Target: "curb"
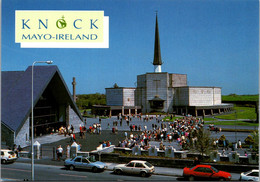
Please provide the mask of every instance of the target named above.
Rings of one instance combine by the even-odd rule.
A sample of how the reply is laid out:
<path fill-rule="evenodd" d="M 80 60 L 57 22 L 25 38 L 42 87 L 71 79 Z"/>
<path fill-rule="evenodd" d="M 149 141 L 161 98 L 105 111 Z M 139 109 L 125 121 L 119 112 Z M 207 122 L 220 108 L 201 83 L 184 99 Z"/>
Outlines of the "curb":
<path fill-rule="evenodd" d="M 36 160 L 34 160 L 34 164 L 46 165 L 49 166 L 49 165 L 52 166 L 62 167 L 63 166 L 64 168 L 63 162 L 65 161 L 61 161 L 61 163 L 59 163 L 61 165 L 56 164 L 55 166 L 55 164 L 51 164 L 47 162 L 45 163 L 40 162 Z M 182 177 L 182 175 L 170 174 L 156 172 L 152 175 L 158 175 L 167 176 Z M 14 162 L 22 163 L 26 163 L 29 164 L 31 161 L 31 159 L 23 158 L 25 159 L 19 160 L 19 159 Z M 106 171 L 113 171 L 113 167 L 111 168 L 107 168 Z M 58 163 L 57 160 L 55 163 Z"/>

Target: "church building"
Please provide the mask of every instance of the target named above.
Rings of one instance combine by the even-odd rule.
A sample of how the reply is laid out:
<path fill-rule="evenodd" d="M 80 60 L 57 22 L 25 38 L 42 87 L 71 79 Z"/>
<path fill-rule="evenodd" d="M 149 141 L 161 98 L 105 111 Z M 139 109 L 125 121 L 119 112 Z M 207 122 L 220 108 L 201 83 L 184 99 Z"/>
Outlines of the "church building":
<path fill-rule="evenodd" d="M 34 66 L 34 96 L 33 100 L 34 118 L 34 137 L 50 134 L 54 131 L 58 130 L 61 126 L 65 127 L 69 125 L 73 125 L 76 133 L 79 129 L 79 125 L 82 124 L 82 117 L 75 103 L 57 66 Z M 2 144 L 11 147 L 15 144 L 21 146 L 22 148 L 30 145 L 31 130 L 32 92 L 32 67 L 30 66 L 24 71 L 2 71 L 2 82 L 1 86 L 2 92 L 1 97 L 2 101 L 1 114 L 1 138 Z"/>
<path fill-rule="evenodd" d="M 158 20 L 156 15 L 155 35 L 154 54 L 154 58 L 153 62 L 154 68 L 154 72 L 152 72 L 140 75 L 137 76 L 137 87 L 131 89 L 131 93 L 133 93 L 133 89 L 135 90 L 133 95 L 125 93 L 126 98 L 114 93 L 117 90 L 114 88 L 106 88 L 107 105 L 111 107 L 116 102 L 120 99 L 123 100 L 133 100 L 134 97 L 134 102 L 131 103 L 132 106 L 140 107 L 141 113 L 154 113 L 158 112 L 165 113 L 171 113 L 185 115 L 189 114 L 195 116 L 201 116 L 219 114 L 219 113 L 228 112 L 232 110 L 233 105 L 229 104 L 222 104 L 221 95 L 221 87 L 197 87 L 187 85 L 187 74 L 179 74 L 164 72 L 162 70 L 162 65 L 160 45 L 159 32 Z M 123 102 L 120 106 L 124 107 Z"/>

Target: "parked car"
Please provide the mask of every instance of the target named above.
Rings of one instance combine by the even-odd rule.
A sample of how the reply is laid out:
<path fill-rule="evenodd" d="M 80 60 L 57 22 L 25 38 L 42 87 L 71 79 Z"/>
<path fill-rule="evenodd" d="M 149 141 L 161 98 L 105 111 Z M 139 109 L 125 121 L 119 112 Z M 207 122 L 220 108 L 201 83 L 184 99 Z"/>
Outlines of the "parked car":
<path fill-rule="evenodd" d="M 209 124 L 209 126 L 208 126 L 210 131 L 214 131 L 219 132 L 221 131 L 221 128 L 216 126 L 213 125 L 215 124 Z"/>
<path fill-rule="evenodd" d="M 131 161 L 127 164 L 121 164 L 117 165 L 113 168 L 113 172 L 117 174 L 123 174 L 121 173 L 130 174 L 137 174 L 143 177 L 147 176 L 151 176 L 154 172 L 155 170 L 153 165 L 145 161 L 138 160 L 135 160 Z"/>
<path fill-rule="evenodd" d="M 258 170 L 254 169 L 256 170 L 251 170 L 247 172 L 241 173 L 240 175 L 240 179 L 238 180 L 243 181 L 259 181 L 259 170 L 257 169 Z"/>
<path fill-rule="evenodd" d="M 78 169 L 87 169 L 92 171 L 93 172 L 101 172 L 107 169 L 107 165 L 104 163 L 99 161 L 95 161 L 94 157 L 92 156 L 88 157 L 78 156 L 72 159 L 69 159 L 65 160 L 64 165 L 67 169 L 73 170 L 77 168 Z"/>
<path fill-rule="evenodd" d="M 5 149 L 1 149 L 1 162 L 2 164 L 11 163 L 15 161 L 16 159 L 17 161 L 17 157 L 15 152 L 11 150 Z"/>
<path fill-rule="evenodd" d="M 231 180 L 232 177 L 230 173 L 222 171 L 217 170 L 217 169 L 212 166 L 208 165 L 196 165 L 195 167 L 189 168 L 185 167 L 183 170 L 183 177 L 187 178 L 191 181 L 192 181 L 196 178 L 197 179 L 218 180 L 223 180 L 221 181 L 227 180 Z"/>

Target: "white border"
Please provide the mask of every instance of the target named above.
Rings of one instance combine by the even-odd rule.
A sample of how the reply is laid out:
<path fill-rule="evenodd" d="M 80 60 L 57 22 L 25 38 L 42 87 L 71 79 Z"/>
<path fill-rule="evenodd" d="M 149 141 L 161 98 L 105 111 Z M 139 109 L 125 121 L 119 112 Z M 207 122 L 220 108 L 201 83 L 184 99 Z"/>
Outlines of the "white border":
<path fill-rule="evenodd" d="M 104 16 L 103 35 L 104 41 L 100 43 L 93 43 L 89 42 L 85 43 L 81 42 L 24 42 L 20 44 L 20 47 L 23 48 L 109 48 L 109 18 L 108 16 Z"/>

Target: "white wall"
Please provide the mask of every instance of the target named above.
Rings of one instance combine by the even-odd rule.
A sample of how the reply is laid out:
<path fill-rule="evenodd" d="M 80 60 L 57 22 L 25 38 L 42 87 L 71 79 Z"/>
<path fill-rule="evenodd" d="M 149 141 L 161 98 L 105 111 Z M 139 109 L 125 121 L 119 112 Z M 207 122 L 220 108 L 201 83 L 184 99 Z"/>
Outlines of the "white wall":
<path fill-rule="evenodd" d="M 221 104 L 221 90 L 220 88 L 208 87 L 189 87 L 189 106 L 211 106 Z"/>
<path fill-rule="evenodd" d="M 221 89 L 222 88 L 214 88 L 214 105 L 218 105 L 222 104 Z"/>
<path fill-rule="evenodd" d="M 29 127 L 30 129 L 29 125 L 30 121 L 29 123 L 29 117 L 25 122 L 24 124 L 17 135 L 16 134 L 14 143 L 18 146 L 19 144 L 22 148 L 28 146 L 30 144 L 29 139 L 30 135 L 29 137 Z M 26 137 L 27 135 L 27 139 Z"/>
<path fill-rule="evenodd" d="M 79 117 L 69 105 L 69 122 L 70 126 L 72 124 L 74 128 L 74 132 L 76 133 L 80 131 L 79 129 L 80 125 L 83 125 L 83 123 Z"/>
<path fill-rule="evenodd" d="M 123 105 L 126 106 L 135 106 L 135 90 L 137 89 L 131 88 L 123 88 Z"/>

